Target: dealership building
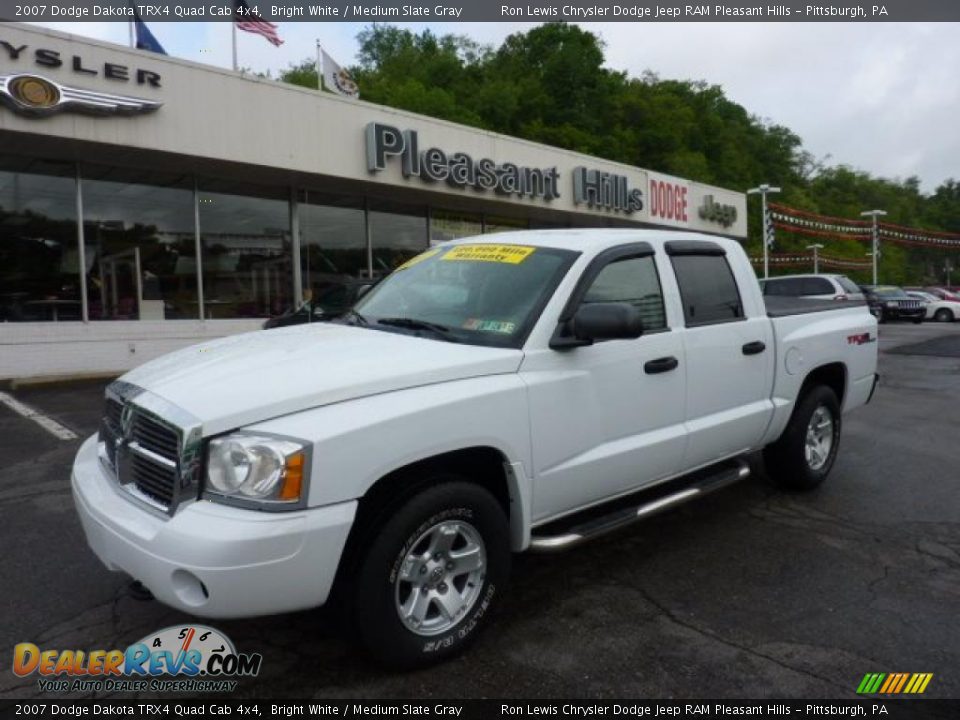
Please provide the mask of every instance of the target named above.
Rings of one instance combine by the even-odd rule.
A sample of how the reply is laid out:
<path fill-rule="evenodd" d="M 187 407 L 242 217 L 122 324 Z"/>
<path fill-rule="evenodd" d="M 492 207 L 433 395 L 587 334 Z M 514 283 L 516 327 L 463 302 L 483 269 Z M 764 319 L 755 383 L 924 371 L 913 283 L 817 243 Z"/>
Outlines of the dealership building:
<path fill-rule="evenodd" d="M 159 55 L 13 23 L 0 25 L 0 378 L 117 373 L 189 343 L 260 328 L 265 318 L 282 312 L 306 298 L 336 300 L 354 284 L 383 275 L 431 245 L 459 237 L 525 228 L 596 227 L 656 227 L 692 230 L 741 239 L 746 235 L 746 196 L 738 192 L 343 97 Z"/>

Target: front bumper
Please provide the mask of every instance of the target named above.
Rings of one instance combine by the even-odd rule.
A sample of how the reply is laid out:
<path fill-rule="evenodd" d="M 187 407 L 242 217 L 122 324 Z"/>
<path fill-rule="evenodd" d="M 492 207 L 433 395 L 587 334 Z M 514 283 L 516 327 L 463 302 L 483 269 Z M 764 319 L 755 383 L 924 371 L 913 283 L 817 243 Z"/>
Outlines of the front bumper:
<path fill-rule="evenodd" d="M 110 570 L 123 572 L 142 582 L 161 602 L 195 615 L 218 618 L 245 617 L 306 609 L 323 604 L 327 600 L 357 507 L 356 501 L 283 513 L 270 513 L 225 506 L 202 500 L 184 505 L 171 517 L 156 515 L 134 503 L 104 471 L 97 454 L 97 439 L 94 435 L 81 446 L 74 464 L 71 483 L 75 503 L 90 547 Z"/>

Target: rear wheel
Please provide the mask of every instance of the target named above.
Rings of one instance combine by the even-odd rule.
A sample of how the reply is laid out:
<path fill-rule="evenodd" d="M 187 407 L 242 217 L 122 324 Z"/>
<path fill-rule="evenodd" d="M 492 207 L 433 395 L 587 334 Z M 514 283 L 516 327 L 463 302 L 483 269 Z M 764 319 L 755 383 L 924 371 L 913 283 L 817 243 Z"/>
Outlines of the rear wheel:
<path fill-rule="evenodd" d="M 411 498 L 392 514 L 370 543 L 364 555 L 353 593 L 357 631 L 370 652 L 380 660 L 395 667 L 416 667 L 440 661 L 457 654 L 471 642 L 505 588 L 510 564 L 509 525 L 502 506 L 486 489 L 455 476 L 441 476 L 437 483 Z"/>
<path fill-rule="evenodd" d="M 950 309 L 946 308 L 941 308 L 935 312 L 934 319 L 939 322 L 953 322 L 955 318 L 953 313 Z"/>
<path fill-rule="evenodd" d="M 830 472 L 838 453 L 841 430 L 841 415 L 839 402 L 833 390 L 819 384 L 806 390 L 800 399 L 788 424 L 780 439 L 763 450 L 769 478 L 778 485 L 789 489 L 800 490 L 810 490 L 820 485 Z"/>

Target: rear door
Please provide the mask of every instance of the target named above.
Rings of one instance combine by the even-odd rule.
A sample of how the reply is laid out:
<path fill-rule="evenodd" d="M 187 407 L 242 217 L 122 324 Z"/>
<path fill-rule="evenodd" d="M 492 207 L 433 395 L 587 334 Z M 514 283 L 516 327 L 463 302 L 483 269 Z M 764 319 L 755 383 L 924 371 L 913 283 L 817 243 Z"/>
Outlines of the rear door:
<path fill-rule="evenodd" d="M 573 510 L 679 472 L 686 442 L 684 423 L 685 368 L 682 338 L 667 316 L 660 276 L 652 247 L 642 242 L 602 252 L 585 271 L 561 317 L 572 316 L 580 305 L 598 302 L 628 302 L 639 309 L 644 319 L 645 333 L 637 339 L 597 342 L 590 346 L 559 350 L 542 348 L 527 353 L 520 373 L 528 386 L 535 480 L 534 521 Z"/>
<path fill-rule="evenodd" d="M 687 372 L 685 406 L 688 440 L 683 465 L 686 471 L 741 452 L 759 444 L 770 417 L 774 345 L 772 326 L 762 307 L 748 311 L 722 245 L 708 241 L 670 241 L 664 244 L 673 268 L 682 304 L 685 329 L 682 333 Z"/>

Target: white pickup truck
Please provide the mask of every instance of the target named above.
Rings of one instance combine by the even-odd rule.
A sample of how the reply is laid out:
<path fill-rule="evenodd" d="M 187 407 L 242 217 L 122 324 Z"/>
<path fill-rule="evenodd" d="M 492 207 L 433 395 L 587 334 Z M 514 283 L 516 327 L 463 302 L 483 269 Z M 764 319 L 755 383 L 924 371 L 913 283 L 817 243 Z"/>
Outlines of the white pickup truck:
<path fill-rule="evenodd" d="M 743 249 L 735 241 L 688 233 L 642 230 L 522 231 L 467 239 L 434 247 L 397 269 L 340 320 L 246 334 L 187 348 L 141 366 L 108 386 L 102 429 L 81 446 L 71 475 L 74 498 L 89 544 L 107 567 L 138 579 L 158 600 L 192 614 L 220 618 L 252 616 L 312 608 L 337 598 L 367 648 L 388 663 L 409 666 L 449 657 L 472 639 L 505 589 L 512 552 L 565 549 L 750 474 L 745 455 L 763 449 L 770 478 L 791 489 L 813 489 L 828 475 L 838 452 L 842 413 L 868 402 L 876 386 L 877 322 L 864 305 L 783 299 L 794 304 L 767 306 Z"/>

